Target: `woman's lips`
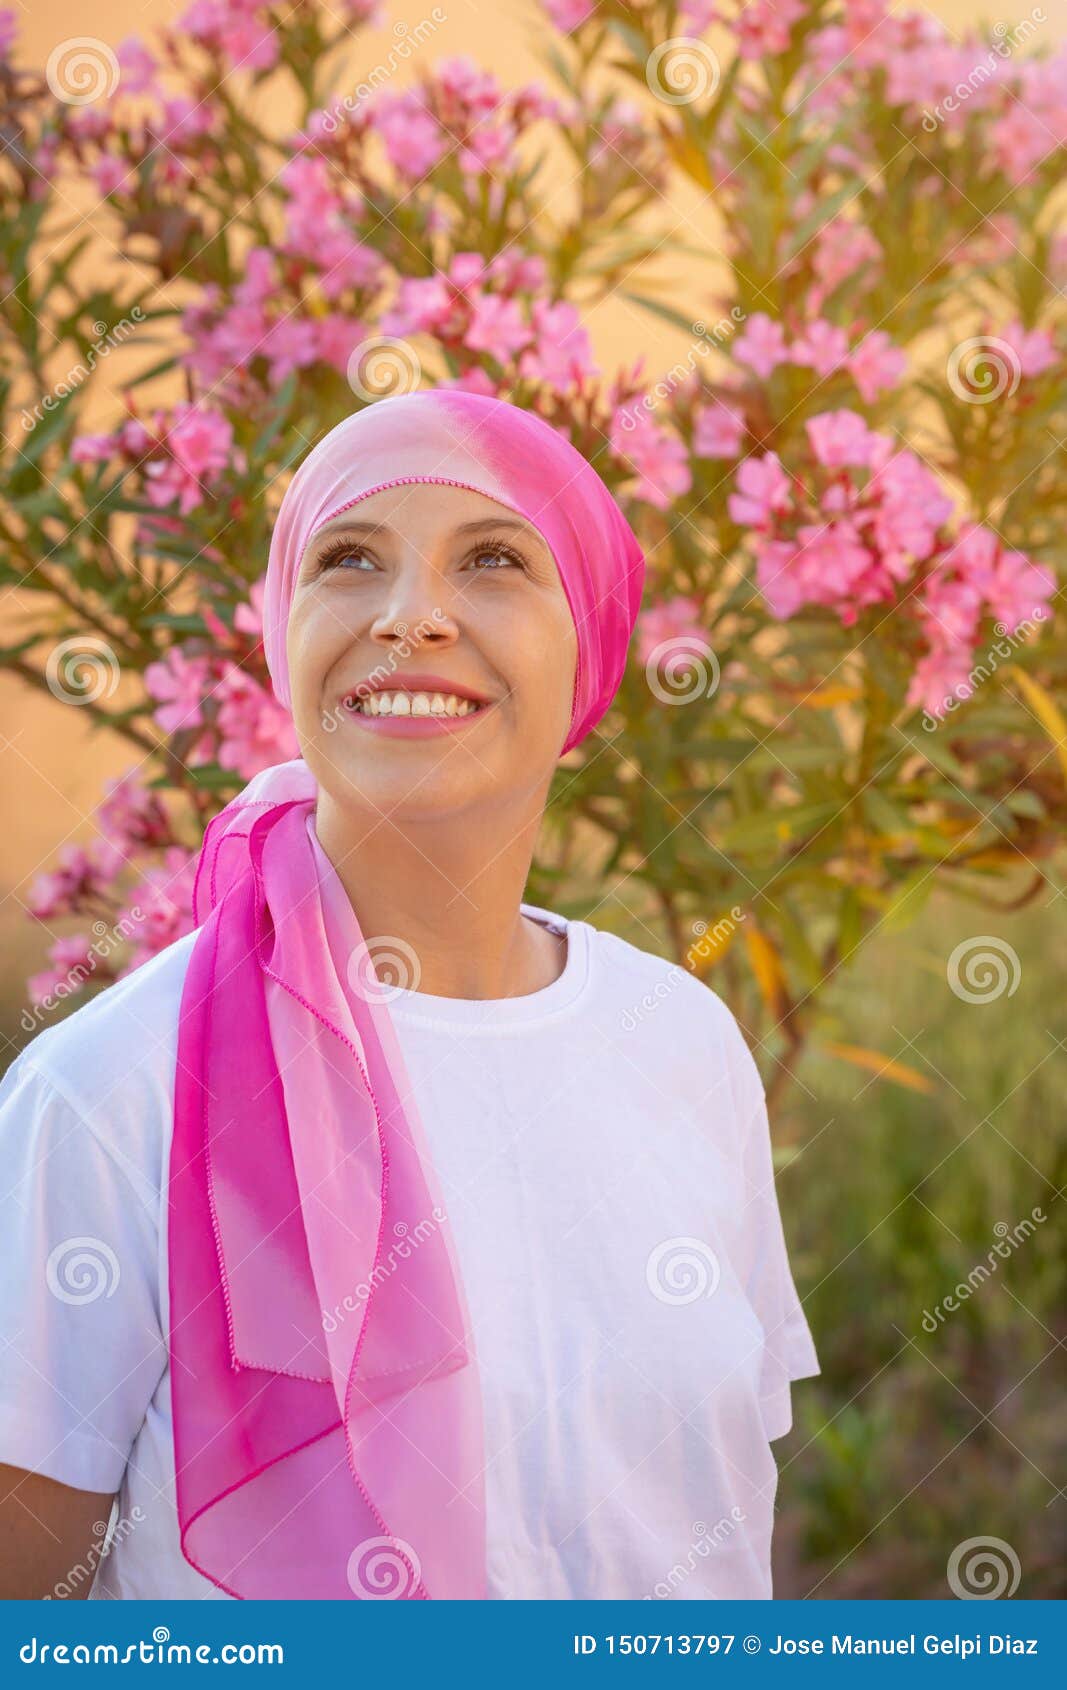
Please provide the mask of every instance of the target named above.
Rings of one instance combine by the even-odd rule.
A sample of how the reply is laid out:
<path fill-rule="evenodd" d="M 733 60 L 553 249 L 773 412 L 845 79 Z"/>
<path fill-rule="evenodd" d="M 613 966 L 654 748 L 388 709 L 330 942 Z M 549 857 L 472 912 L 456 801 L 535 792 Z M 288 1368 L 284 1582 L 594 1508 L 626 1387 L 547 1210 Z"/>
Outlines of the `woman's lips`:
<path fill-rule="evenodd" d="M 347 718 L 368 731 L 393 737 L 428 737 L 433 735 L 456 732 L 468 728 L 490 713 L 495 704 L 487 703 L 464 716 L 428 715 L 411 716 L 367 715 L 342 703 L 343 713 Z"/>

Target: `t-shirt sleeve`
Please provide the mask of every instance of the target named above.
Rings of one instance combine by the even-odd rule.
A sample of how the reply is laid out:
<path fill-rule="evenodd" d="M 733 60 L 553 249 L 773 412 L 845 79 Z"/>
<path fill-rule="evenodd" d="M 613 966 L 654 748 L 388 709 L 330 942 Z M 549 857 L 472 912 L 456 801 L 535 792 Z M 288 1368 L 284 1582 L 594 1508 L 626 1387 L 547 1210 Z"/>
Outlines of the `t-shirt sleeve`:
<path fill-rule="evenodd" d="M 76 1109 L 23 1052 L 0 1083 L 0 1460 L 83 1490 L 113 1493 L 119 1488 L 133 1443 L 167 1362 L 159 1309 L 157 1220 L 112 1155 Z"/>
<path fill-rule="evenodd" d="M 820 1369 L 813 1338 L 792 1276 L 774 1179 L 770 1130 L 762 1084 L 750 1108 L 744 1137 L 743 1158 L 746 1198 L 746 1235 L 753 1241 L 745 1290 L 764 1329 L 765 1338 L 760 1385 L 760 1408 L 769 1441 L 784 1436 L 792 1427 L 791 1381 L 819 1374 Z"/>
<path fill-rule="evenodd" d="M 761 1414 L 768 1441 L 784 1436 L 792 1427 L 791 1382 L 820 1373 L 815 1346 L 792 1275 L 774 1178 L 772 1144 L 765 1093 L 759 1070 L 735 1017 L 720 998 L 717 1007 L 725 1068 L 728 1075 L 740 1145 L 742 1212 L 739 1228 L 739 1272 L 747 1297 L 764 1331 L 759 1393 Z"/>

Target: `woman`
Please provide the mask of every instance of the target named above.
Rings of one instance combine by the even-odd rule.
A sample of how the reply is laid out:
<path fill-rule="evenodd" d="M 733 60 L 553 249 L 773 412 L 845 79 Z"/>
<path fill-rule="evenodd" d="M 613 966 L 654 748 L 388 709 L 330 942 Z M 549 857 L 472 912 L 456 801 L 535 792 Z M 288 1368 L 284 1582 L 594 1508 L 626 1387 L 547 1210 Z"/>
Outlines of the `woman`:
<path fill-rule="evenodd" d="M 209 827 L 198 870 L 194 931 L 35 1040 L 4 1078 L 0 1124 L 7 1180 L 0 1455 L 6 1463 L 4 1595 L 86 1594 L 86 1547 L 117 1505 L 96 1597 L 507 1598 L 768 1597 L 776 1471 L 769 1444 L 791 1426 L 790 1381 L 819 1371 L 790 1273 L 776 1201 L 762 1083 L 734 1018 L 698 979 L 619 938 L 521 901 L 557 759 L 594 732 L 618 689 L 640 600 L 644 559 L 624 516 L 591 466 L 547 423 L 500 400 L 436 389 L 384 401 L 345 420 L 308 455 L 286 490 L 272 538 L 265 597 L 265 649 L 276 693 L 292 713 L 303 757 L 259 775 Z"/>

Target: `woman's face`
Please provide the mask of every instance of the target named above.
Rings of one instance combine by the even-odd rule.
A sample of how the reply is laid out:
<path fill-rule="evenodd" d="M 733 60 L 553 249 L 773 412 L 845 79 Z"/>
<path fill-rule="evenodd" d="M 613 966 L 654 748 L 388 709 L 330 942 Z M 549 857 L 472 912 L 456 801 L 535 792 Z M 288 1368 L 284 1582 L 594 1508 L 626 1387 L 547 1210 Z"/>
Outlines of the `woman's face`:
<path fill-rule="evenodd" d="M 397 817 L 433 814 L 547 786 L 569 728 L 577 652 L 576 631 L 553 556 L 537 529 L 487 495 L 442 484 L 414 483 L 387 488 L 368 496 L 315 532 L 301 560 L 286 634 L 294 722 L 303 755 L 322 790 L 347 808 L 356 799 Z M 458 696 L 474 698 L 479 708 L 458 704 Z"/>

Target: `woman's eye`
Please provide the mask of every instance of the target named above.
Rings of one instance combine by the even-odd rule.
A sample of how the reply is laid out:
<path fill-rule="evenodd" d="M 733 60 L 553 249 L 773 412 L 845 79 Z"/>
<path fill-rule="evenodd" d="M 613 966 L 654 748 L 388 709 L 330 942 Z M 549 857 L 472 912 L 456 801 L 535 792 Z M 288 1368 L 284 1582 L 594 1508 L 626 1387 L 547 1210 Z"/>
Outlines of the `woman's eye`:
<path fill-rule="evenodd" d="M 361 548 L 350 545 L 344 545 L 324 552 L 321 556 L 319 565 L 320 571 L 342 566 L 358 568 L 363 562 L 370 562 Z"/>
<path fill-rule="evenodd" d="M 484 559 L 488 559 L 491 568 L 504 567 L 522 567 L 522 560 L 508 548 L 503 546 L 497 547 L 490 546 L 478 548 L 472 555 L 472 560 L 476 565 Z"/>

